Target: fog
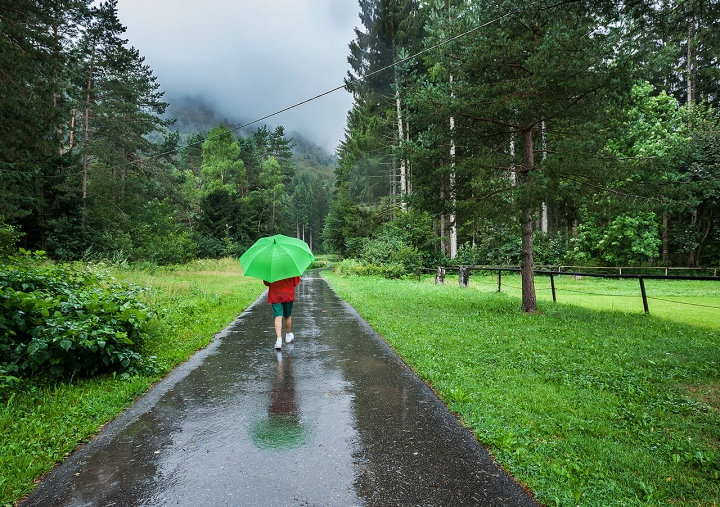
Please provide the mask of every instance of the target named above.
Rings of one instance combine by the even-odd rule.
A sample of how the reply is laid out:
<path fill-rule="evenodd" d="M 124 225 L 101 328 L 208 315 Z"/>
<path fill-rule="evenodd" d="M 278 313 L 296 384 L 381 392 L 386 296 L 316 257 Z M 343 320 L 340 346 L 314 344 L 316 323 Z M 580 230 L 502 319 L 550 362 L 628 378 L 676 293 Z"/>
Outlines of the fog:
<path fill-rule="evenodd" d="M 127 27 L 126 38 L 137 48 L 157 77 L 169 103 L 187 96 L 197 98 L 217 110 L 220 116 L 241 121 L 252 121 L 341 85 L 350 67 L 347 61 L 349 43 L 354 37 L 353 28 L 359 24 L 357 0 L 209 0 L 205 2 L 194 0 L 119 0 L 118 7 L 120 20 Z M 341 90 L 262 122 L 271 126 L 284 125 L 288 131 L 296 131 L 332 152 L 342 138 L 347 112 L 352 104 L 351 96 L 346 90 Z"/>

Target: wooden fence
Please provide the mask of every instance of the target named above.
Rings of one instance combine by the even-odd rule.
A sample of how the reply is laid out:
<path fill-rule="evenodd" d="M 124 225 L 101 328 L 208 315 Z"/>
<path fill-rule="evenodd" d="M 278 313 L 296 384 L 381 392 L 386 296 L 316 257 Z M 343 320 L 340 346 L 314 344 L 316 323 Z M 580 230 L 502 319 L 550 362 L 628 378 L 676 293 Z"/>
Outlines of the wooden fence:
<path fill-rule="evenodd" d="M 611 271 L 618 270 L 618 274 L 609 273 L 566 271 L 561 268 L 579 268 L 576 266 L 561 266 L 556 269 L 534 269 L 535 275 L 550 276 L 550 281 L 553 301 L 557 302 L 555 283 L 555 276 L 593 277 L 611 279 L 638 279 L 645 313 L 649 313 L 648 300 L 644 279 L 678 280 L 720 281 L 718 274 L 718 268 L 676 268 L 664 267 L 660 268 L 610 267 L 593 268 L 600 270 Z M 467 287 L 471 271 L 497 271 L 498 292 L 501 292 L 502 284 L 502 272 L 521 272 L 519 267 L 457 266 L 459 286 Z M 681 270 L 706 271 L 713 272 L 712 276 L 674 275 L 667 274 L 671 270 Z M 453 268 L 437 267 L 435 283 L 440 284 L 444 283 L 445 274 L 448 269 Z M 627 273 L 632 269 L 647 271 L 654 269 L 664 270 L 665 274 L 656 275 L 647 273 L 639 274 Z M 431 268 L 423 271 L 432 272 Z M 588 267 L 579 267 L 586 270 Z M 623 275 L 622 269 L 626 269 Z"/>

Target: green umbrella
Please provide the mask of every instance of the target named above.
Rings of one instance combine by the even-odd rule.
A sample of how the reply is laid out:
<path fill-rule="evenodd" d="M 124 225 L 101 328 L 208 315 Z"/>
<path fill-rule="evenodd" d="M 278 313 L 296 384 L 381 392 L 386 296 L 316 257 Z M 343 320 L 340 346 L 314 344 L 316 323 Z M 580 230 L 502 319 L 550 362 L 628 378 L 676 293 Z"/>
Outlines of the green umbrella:
<path fill-rule="evenodd" d="M 302 240 L 282 235 L 276 235 L 269 237 L 261 238 L 242 255 L 239 259 L 245 275 L 261 279 L 270 282 L 301 275 L 313 261 L 314 257 L 308 245 Z"/>

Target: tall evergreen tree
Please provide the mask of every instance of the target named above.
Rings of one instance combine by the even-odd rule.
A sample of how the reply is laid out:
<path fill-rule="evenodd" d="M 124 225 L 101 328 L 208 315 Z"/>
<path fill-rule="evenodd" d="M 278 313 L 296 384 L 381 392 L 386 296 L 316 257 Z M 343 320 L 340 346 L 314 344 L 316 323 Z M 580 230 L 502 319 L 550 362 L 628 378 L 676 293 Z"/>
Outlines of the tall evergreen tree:
<path fill-rule="evenodd" d="M 15 222 L 20 220 L 26 234 L 26 240 L 44 246 L 45 225 L 53 208 L 58 208 L 57 200 L 70 174 L 69 166 L 71 161 L 63 144 L 67 129 L 63 129 L 63 122 L 68 116 L 67 92 L 73 44 L 79 33 L 78 27 L 85 14 L 86 0 L 19 0 L 11 2 L 0 2 L 0 213 Z"/>
<path fill-rule="evenodd" d="M 415 104 L 435 119 L 418 145 L 448 147 L 453 143 L 458 146 L 455 161 L 439 153 L 435 156 L 445 160 L 444 172 L 458 172 L 458 200 L 469 202 L 506 194 L 517 218 L 522 240 L 521 267 L 523 282 L 523 307 L 528 313 L 535 310 L 533 239 L 533 213 L 546 197 L 548 178 L 562 171 L 574 171 L 578 164 L 563 164 L 561 156 L 544 164 L 538 164 L 537 153 L 545 150 L 541 145 L 542 134 L 568 159 L 584 155 L 580 149 L 592 148 L 592 137 L 586 127 L 602 119 L 604 106 L 612 97 L 625 91 L 623 83 L 631 81 L 626 60 L 625 28 L 619 21 L 618 12 L 603 4 L 603 11 L 584 1 L 566 2 L 556 7 L 538 6 L 507 0 L 492 4 L 476 1 L 463 3 L 448 19 L 445 2 L 437 2 L 429 31 L 443 37 L 452 32 L 446 28 L 451 23 L 452 29 L 461 32 L 492 21 L 490 25 L 456 43 L 444 45 L 432 58 L 434 82 L 428 83 L 416 97 Z M 455 117 L 455 129 L 438 127 L 444 118 Z M 554 172 L 545 171 L 552 163 Z"/>

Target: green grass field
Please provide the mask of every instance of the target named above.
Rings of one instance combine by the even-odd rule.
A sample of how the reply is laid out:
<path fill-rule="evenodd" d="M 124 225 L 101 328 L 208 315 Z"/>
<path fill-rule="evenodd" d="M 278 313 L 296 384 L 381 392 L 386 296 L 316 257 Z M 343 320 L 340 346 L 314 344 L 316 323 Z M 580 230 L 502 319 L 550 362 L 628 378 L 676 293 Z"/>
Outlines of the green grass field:
<path fill-rule="evenodd" d="M 154 376 L 135 376 L 126 381 L 108 375 L 90 379 L 82 379 L 70 384 L 46 385 L 36 382 L 27 382 L 16 389 L 0 391 L 0 505 L 8 507 L 31 490 L 35 480 L 59 462 L 82 442 L 87 441 L 105 424 L 117 416 L 173 367 L 210 342 L 216 333 L 225 327 L 259 296 L 265 287 L 257 280 L 243 277 L 237 260 L 224 259 L 220 261 L 198 261 L 181 267 L 157 268 L 152 271 L 127 269 L 113 271 L 116 277 L 153 289 L 146 296 L 148 303 L 160 313 L 160 318 L 153 324 L 145 353 L 156 356 L 160 371 Z"/>
<path fill-rule="evenodd" d="M 650 315 L 644 315 L 637 280 L 612 281 L 599 279 L 557 280 L 559 304 L 552 303 L 548 279 L 538 279 L 539 311 L 529 316 L 520 311 L 519 277 L 503 275 L 503 293 L 497 293 L 497 276 L 473 276 L 470 289 L 458 289 L 456 277 L 437 287 L 430 276 L 418 281 L 393 281 L 372 277 L 341 277 L 328 272 L 327 277 L 339 294 L 355 307 L 412 368 L 426 381 L 516 479 L 527 486 L 545 506 L 717 506 L 720 498 L 720 309 L 650 300 Z M 649 296 L 720 307 L 720 282 L 651 282 L 647 284 Z"/>
<path fill-rule="evenodd" d="M 652 280 L 645 280 L 649 311 L 652 316 L 672 321 L 704 326 L 720 330 L 720 278 L 716 281 Z M 645 313 L 638 279 L 606 279 L 591 277 L 576 279 L 569 276 L 555 277 L 557 303 L 571 304 L 599 310 L 620 311 L 630 313 Z M 471 275 L 469 287 L 484 292 L 497 292 L 497 274 L 478 274 Z M 502 273 L 501 291 L 511 296 L 521 297 L 521 283 L 519 275 Z M 551 282 L 549 276 L 537 276 L 535 280 L 538 301 L 552 302 Z M 458 284 L 456 275 L 451 280 L 448 276 L 447 284 Z M 425 283 L 434 283 L 434 278 L 424 277 Z"/>

